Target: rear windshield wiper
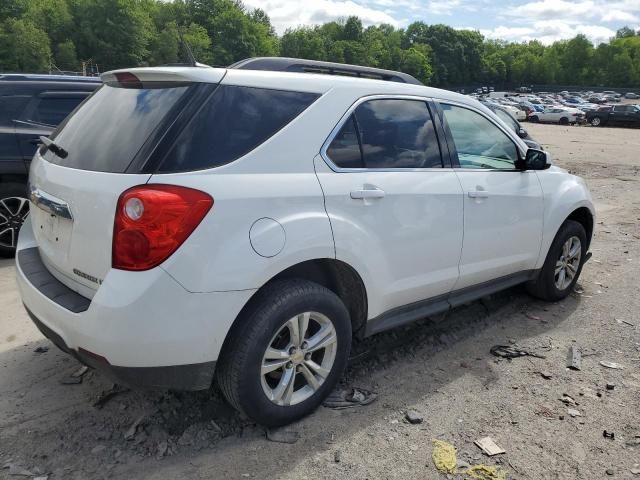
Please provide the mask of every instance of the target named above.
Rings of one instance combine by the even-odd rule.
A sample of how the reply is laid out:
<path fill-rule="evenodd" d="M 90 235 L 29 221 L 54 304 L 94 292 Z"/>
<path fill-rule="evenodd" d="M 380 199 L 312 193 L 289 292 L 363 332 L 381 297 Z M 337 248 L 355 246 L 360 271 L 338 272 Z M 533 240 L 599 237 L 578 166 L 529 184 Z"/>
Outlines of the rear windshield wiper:
<path fill-rule="evenodd" d="M 41 142 L 45 145 L 46 149 L 52 152 L 59 157 L 63 159 L 68 156 L 68 152 L 64 149 L 55 143 L 47 137 L 41 135 L 39 138 Z"/>

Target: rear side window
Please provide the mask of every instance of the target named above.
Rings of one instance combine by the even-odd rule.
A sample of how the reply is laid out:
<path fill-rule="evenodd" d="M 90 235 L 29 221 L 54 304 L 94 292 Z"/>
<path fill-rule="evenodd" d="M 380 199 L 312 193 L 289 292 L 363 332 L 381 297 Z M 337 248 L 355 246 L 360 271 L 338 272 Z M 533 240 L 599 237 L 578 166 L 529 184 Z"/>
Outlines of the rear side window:
<path fill-rule="evenodd" d="M 173 107 L 180 101 L 189 87 L 184 86 L 155 88 L 148 85 L 143 88 L 123 88 L 106 85 L 101 88 L 74 113 L 51 138 L 60 147 L 68 153 L 65 158 L 61 158 L 48 149 L 44 155 L 47 161 L 68 167 L 102 172 L 123 173 L 146 141 Z"/>
<path fill-rule="evenodd" d="M 390 99 L 368 100 L 357 107 L 351 119 L 344 125 L 327 150 L 327 154 L 336 165 L 342 168 L 352 168 L 360 166 L 369 169 L 426 168 L 439 168 L 443 166 L 438 142 L 431 116 L 426 103 L 418 100 Z M 356 159 L 360 150 L 362 156 L 360 165 Z M 359 140 L 359 150 L 355 148 Z M 352 133 L 357 128 L 357 135 Z"/>
<path fill-rule="evenodd" d="M 227 164 L 241 157 L 256 148 L 288 124 L 315 101 L 319 96 L 318 94 L 237 86 L 224 85 L 219 87 L 181 132 L 173 146 L 159 167 L 160 172 L 186 171 L 211 168 Z"/>

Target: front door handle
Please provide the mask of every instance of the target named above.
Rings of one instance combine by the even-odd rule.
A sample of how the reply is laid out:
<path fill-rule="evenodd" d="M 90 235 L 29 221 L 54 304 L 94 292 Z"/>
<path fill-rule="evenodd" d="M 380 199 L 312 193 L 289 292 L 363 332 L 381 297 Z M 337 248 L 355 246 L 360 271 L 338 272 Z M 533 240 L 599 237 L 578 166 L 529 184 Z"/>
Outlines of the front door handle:
<path fill-rule="evenodd" d="M 478 190 L 474 191 L 469 191 L 467 195 L 471 198 L 487 198 L 489 197 L 489 193 L 487 191 L 483 190 Z"/>
<path fill-rule="evenodd" d="M 382 198 L 385 196 L 385 192 L 377 187 L 371 188 L 365 188 L 357 190 L 351 191 L 349 196 L 353 199 L 369 199 Z"/>

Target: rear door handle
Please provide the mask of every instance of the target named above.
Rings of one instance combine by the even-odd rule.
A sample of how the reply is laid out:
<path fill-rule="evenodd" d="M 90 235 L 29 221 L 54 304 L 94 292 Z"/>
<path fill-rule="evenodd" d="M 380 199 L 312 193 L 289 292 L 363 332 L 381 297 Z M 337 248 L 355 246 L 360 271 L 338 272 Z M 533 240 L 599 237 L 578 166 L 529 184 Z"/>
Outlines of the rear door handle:
<path fill-rule="evenodd" d="M 482 191 L 479 190 L 475 191 L 470 191 L 468 192 L 468 196 L 471 198 L 487 198 L 489 197 L 489 193 L 486 191 Z"/>
<path fill-rule="evenodd" d="M 350 192 L 350 197 L 353 199 L 369 199 L 382 198 L 386 195 L 384 191 L 376 187 L 372 188 L 364 188 L 359 190 L 355 190 Z"/>

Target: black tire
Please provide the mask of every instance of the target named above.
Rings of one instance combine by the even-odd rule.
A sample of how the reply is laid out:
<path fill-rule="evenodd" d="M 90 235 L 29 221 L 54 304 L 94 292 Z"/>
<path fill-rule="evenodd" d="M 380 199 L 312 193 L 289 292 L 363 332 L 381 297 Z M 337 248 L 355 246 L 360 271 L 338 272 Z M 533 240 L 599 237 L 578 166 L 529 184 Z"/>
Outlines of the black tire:
<path fill-rule="evenodd" d="M 527 284 L 527 290 L 532 296 L 549 301 L 557 301 L 563 299 L 568 296 L 573 289 L 581 273 L 587 251 L 587 239 L 585 229 L 581 223 L 571 220 L 567 220 L 560 228 L 553 241 L 549 250 L 544 264 L 536 280 L 532 281 Z M 556 284 L 555 273 L 556 263 L 561 257 L 563 245 L 572 237 L 576 236 L 580 241 L 581 253 L 580 262 L 575 275 L 570 284 L 565 289 L 560 289 Z"/>
<path fill-rule="evenodd" d="M 569 122 L 568 118 L 564 117 L 562 117 L 561 119 L 560 117 L 559 124 L 562 125 L 568 125 L 569 123 Z"/>
<path fill-rule="evenodd" d="M 15 255 L 18 233 L 26 214 L 23 216 L 11 216 L 10 213 L 18 207 L 17 198 L 26 200 L 27 196 L 26 185 L 18 183 L 4 182 L 0 184 L 0 231 L 5 232 L 0 237 L 0 256 L 7 257 L 11 257 Z M 19 213 L 26 211 L 28 215 L 28 205 L 27 203 Z M 8 225 L 12 230 L 4 230 Z M 10 211 L 6 211 L 8 206 Z"/>
<path fill-rule="evenodd" d="M 533 123 L 538 123 L 539 121 L 539 117 L 534 115 L 529 117 L 529 121 Z"/>
<path fill-rule="evenodd" d="M 594 116 L 590 121 L 591 125 L 595 127 L 601 126 L 602 125 L 602 121 L 600 117 Z"/>
<path fill-rule="evenodd" d="M 309 281 L 293 279 L 277 281 L 267 286 L 257 293 L 250 306 L 241 316 L 228 335 L 217 366 L 217 381 L 228 402 L 235 408 L 258 423 L 269 427 L 285 425 L 313 412 L 334 388 L 346 368 L 350 350 L 352 337 L 350 317 L 347 309 L 339 297 L 325 287 Z M 336 332 L 337 344 L 335 359 L 327 377 L 317 390 L 308 398 L 296 404 L 287 406 L 278 405 L 270 400 L 263 389 L 261 368 L 265 351 L 274 337 L 287 321 L 304 312 L 318 312 L 330 320 Z"/>

